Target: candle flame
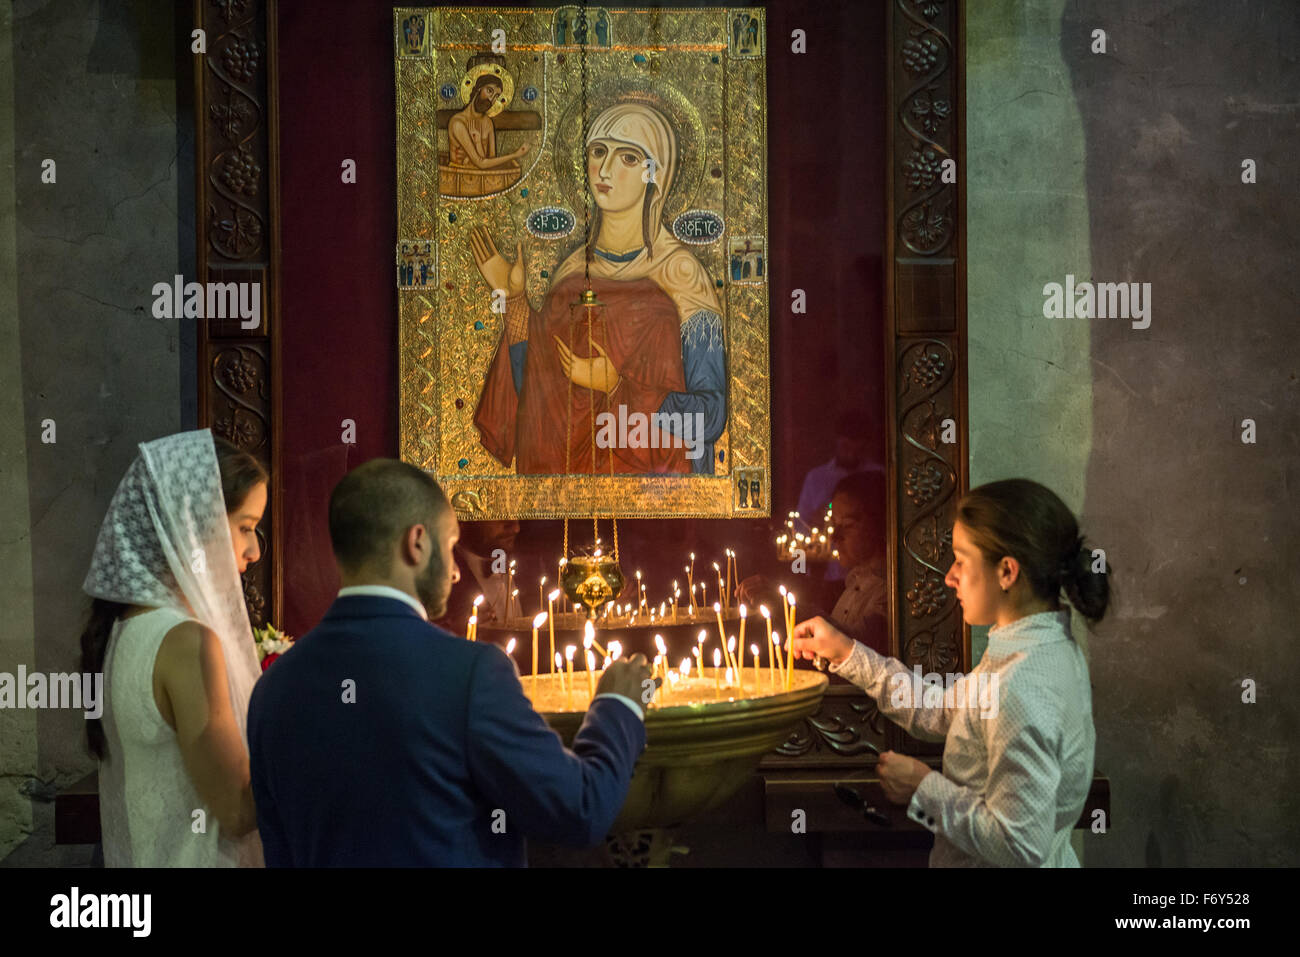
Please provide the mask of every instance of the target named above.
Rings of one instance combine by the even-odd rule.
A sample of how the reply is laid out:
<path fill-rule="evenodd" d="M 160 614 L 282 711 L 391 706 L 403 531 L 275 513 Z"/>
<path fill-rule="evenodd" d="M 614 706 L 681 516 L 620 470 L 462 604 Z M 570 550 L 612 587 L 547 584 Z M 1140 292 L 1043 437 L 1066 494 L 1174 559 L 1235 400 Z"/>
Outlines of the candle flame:
<path fill-rule="evenodd" d="M 757 662 L 759 651 L 757 644 L 751 644 L 751 652 Z"/>
<path fill-rule="evenodd" d="M 572 661 L 573 658 L 576 652 L 576 646 L 572 645 L 568 645 L 565 649 L 565 656 L 568 661 Z"/>
<path fill-rule="evenodd" d="M 707 638 L 707 633 L 705 629 L 701 629 L 697 637 L 697 641 L 701 646 L 705 642 Z"/>
<path fill-rule="evenodd" d="M 769 609 L 764 605 L 760 605 L 760 612 L 764 618 L 770 619 L 771 615 Z"/>
<path fill-rule="evenodd" d="M 729 637 L 727 647 L 729 651 L 734 652 L 736 645 L 736 640 L 734 635 Z"/>
<path fill-rule="evenodd" d="M 780 585 L 779 590 L 780 594 L 784 597 L 786 595 L 787 591 L 784 585 Z"/>
<path fill-rule="evenodd" d="M 483 603 L 484 599 L 485 601 L 484 595 L 480 594 L 475 598 L 472 605 L 476 608 Z"/>
<path fill-rule="evenodd" d="M 555 656 L 555 663 L 557 668 L 563 668 L 563 660 L 559 652 L 556 652 L 554 658 Z"/>
<path fill-rule="evenodd" d="M 739 605 L 739 613 L 741 618 L 747 617 L 747 608 L 743 603 Z"/>
<path fill-rule="evenodd" d="M 589 650 L 586 653 L 586 663 L 588 671 L 595 671 L 595 654 Z"/>
<path fill-rule="evenodd" d="M 533 618 L 533 628 L 536 629 L 541 627 L 546 621 L 548 617 L 548 612 L 538 612 L 540 613 Z"/>
<path fill-rule="evenodd" d="M 661 656 L 666 656 L 666 646 L 662 635 L 656 634 L 654 637 L 655 644 Z"/>
<path fill-rule="evenodd" d="M 556 589 L 548 594 L 548 601 L 554 602 L 561 594 L 560 589 Z"/>
<path fill-rule="evenodd" d="M 721 650 L 715 648 L 713 651 L 713 661 L 715 668 L 720 667 L 721 661 Z"/>
<path fill-rule="evenodd" d="M 515 638 L 511 637 L 508 643 L 506 648 L 506 652 L 509 656 L 511 653 L 512 655 L 517 643 Z"/>
<path fill-rule="evenodd" d="M 713 605 L 713 609 L 716 613 L 720 613 L 721 607 L 719 603 L 716 601 Z"/>
<path fill-rule="evenodd" d="M 691 669 L 691 661 L 689 657 L 683 659 L 682 664 L 678 667 L 684 679 L 688 676 Z"/>
<path fill-rule="evenodd" d="M 477 620 L 477 615 L 471 615 L 469 619 L 469 624 L 476 624 Z"/>

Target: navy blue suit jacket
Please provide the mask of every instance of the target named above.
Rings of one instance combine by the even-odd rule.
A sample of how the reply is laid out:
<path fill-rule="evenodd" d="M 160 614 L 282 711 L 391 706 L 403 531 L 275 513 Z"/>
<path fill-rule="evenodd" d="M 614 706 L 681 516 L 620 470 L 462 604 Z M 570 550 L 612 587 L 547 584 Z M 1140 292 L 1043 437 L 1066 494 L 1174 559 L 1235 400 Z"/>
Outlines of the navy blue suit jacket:
<path fill-rule="evenodd" d="M 611 697 L 594 701 L 569 751 L 527 700 L 512 661 L 496 645 L 470 642 L 434 627 L 399 599 L 353 595 L 336 600 L 323 620 L 269 667 L 253 689 L 248 721 L 252 785 L 267 866 L 525 866 L 525 837 L 558 844 L 589 847 L 603 839 L 621 808 L 646 737 L 643 722 L 625 704 Z"/>

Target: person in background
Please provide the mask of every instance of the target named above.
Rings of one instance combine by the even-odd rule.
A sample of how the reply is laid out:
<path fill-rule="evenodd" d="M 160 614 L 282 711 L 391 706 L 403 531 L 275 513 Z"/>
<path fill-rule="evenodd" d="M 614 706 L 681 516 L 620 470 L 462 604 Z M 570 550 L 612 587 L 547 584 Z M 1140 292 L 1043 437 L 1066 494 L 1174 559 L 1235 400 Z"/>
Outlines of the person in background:
<path fill-rule="evenodd" d="M 844 589 L 828 617 L 842 632 L 881 654 L 889 653 L 887 590 L 885 570 L 886 547 L 885 534 L 885 478 L 882 472 L 869 471 L 850 474 L 840 481 L 832 496 L 833 533 L 832 540 L 846 573 Z"/>
<path fill-rule="evenodd" d="M 1093 775 L 1095 739 L 1087 661 L 1070 632 L 1070 609 L 1061 605 L 1062 594 L 1090 624 L 1102 619 L 1109 603 L 1108 573 L 1092 569 L 1092 556 L 1068 507 L 1049 489 L 1029 480 L 1013 479 L 979 486 L 958 502 L 953 530 L 954 561 L 944 581 L 954 590 L 967 625 L 991 625 L 986 652 L 972 672 L 955 680 L 951 694 L 917 699 L 911 672 L 901 661 L 881 655 L 849 637 L 821 617 L 799 623 L 795 632 L 795 654 L 828 659 L 831 669 L 866 691 L 885 714 L 918 739 L 945 742 L 941 773 L 918 760 L 889 751 L 882 754 L 876 767 L 887 798 L 907 806 L 908 817 L 935 833 L 930 866 L 987 866 L 1078 867 L 1069 837 L 1086 803 Z"/>
<path fill-rule="evenodd" d="M 448 597 L 446 611 L 436 624 L 453 632 L 463 629 L 473 609 L 473 601 L 480 593 L 485 597 L 477 612 L 480 623 L 495 622 L 522 615 L 520 598 L 508 603 L 506 566 L 511 559 L 516 559 L 516 545 L 521 525 L 515 520 L 490 521 L 466 522 L 459 525 L 461 537 L 455 544 L 453 556 L 461 575 Z M 516 587 L 520 589 L 520 597 L 530 594 L 527 588 L 528 579 L 517 577 Z M 499 561 L 500 571 L 494 571 L 494 562 Z M 536 577 L 531 581 L 535 592 Z"/>
<path fill-rule="evenodd" d="M 867 459 L 868 437 L 871 433 L 871 425 L 865 413 L 849 412 L 842 415 L 837 424 L 834 455 L 831 460 L 813 468 L 805 475 L 797 505 L 799 519 L 796 523 L 796 530 L 807 533 L 813 526 L 825 528 L 824 516 L 838 483 L 849 475 L 866 470 L 880 470 L 883 474 L 883 465 L 869 463 Z M 827 567 L 824 579 L 829 582 L 843 581 L 846 573 L 842 563 L 832 560 Z"/>
<path fill-rule="evenodd" d="M 832 603 L 830 598 L 809 593 L 793 584 L 800 601 L 800 608 L 812 617 L 823 613 L 841 632 L 882 654 L 888 653 L 888 593 L 885 575 L 885 478 L 882 472 L 868 471 L 850 474 L 840 481 L 832 495 L 833 532 L 832 540 L 847 574 L 842 589 Z M 752 610 L 764 605 L 773 610 L 780 607 L 782 599 L 776 582 L 761 575 L 747 577 L 740 585 L 738 595 Z"/>
<path fill-rule="evenodd" d="M 616 661 L 604 670 L 571 751 L 530 704 L 511 660 L 493 643 L 471 642 L 433 626 L 459 573 L 451 553 L 459 532 L 456 516 L 439 485 L 423 471 L 399 460 L 374 459 L 353 470 L 334 488 L 329 505 L 329 534 L 343 586 L 324 619 L 282 655 L 257 684 L 249 708 L 249 741 L 257 821 L 269 866 L 525 866 L 525 838 L 573 846 L 592 846 L 604 838 L 625 802 L 635 763 L 645 746 L 644 712 L 655 687 L 644 655 Z"/>

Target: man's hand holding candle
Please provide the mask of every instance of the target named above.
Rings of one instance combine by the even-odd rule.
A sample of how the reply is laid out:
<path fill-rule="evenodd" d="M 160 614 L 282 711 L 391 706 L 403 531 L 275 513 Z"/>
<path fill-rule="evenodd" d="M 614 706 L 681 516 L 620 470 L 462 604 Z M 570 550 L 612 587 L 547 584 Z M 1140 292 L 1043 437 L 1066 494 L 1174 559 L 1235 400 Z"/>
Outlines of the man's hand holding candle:
<path fill-rule="evenodd" d="M 651 667 L 644 655 L 639 652 L 627 658 L 621 658 L 612 662 L 602 673 L 596 689 L 597 694 L 609 693 L 618 694 L 633 701 L 645 704 L 643 697 L 644 682 L 652 679 Z"/>

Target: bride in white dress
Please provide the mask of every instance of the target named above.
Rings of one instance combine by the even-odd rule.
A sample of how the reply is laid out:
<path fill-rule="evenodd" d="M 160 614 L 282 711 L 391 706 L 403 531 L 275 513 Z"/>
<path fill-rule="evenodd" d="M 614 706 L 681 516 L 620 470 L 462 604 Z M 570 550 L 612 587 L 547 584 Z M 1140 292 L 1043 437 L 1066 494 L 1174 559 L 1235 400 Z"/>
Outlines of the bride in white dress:
<path fill-rule="evenodd" d="M 82 641 L 83 671 L 104 672 L 105 702 L 101 721 L 88 721 L 89 748 L 99 759 L 100 815 L 105 866 L 262 866 L 262 855 L 251 791 L 246 725 L 249 696 L 260 672 L 239 575 L 260 556 L 255 529 L 266 505 L 268 477 L 255 458 L 201 429 L 145 443 L 115 492 L 98 538 L 84 590 L 95 599 Z"/>

